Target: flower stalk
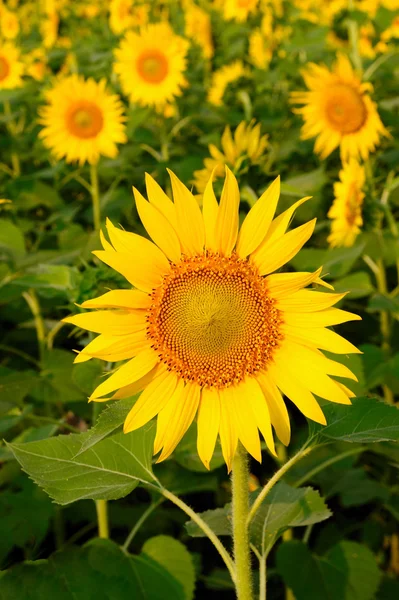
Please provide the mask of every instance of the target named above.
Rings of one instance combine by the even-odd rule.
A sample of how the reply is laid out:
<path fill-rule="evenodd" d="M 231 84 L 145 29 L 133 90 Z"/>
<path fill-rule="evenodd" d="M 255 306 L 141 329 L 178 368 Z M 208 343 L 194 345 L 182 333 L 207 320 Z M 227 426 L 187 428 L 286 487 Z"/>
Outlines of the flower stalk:
<path fill-rule="evenodd" d="M 107 500 L 96 500 L 95 502 L 96 506 L 98 526 L 98 537 L 105 539 L 109 538 L 108 510 L 107 504 Z"/>
<path fill-rule="evenodd" d="M 249 533 L 247 525 L 247 521 L 249 510 L 249 487 L 248 483 L 249 479 L 248 461 L 247 454 L 240 445 L 234 456 L 232 470 L 232 503 L 233 525 L 233 535 L 234 553 L 236 572 L 237 577 L 236 582 L 236 590 L 238 600 L 252 600 L 253 596 L 252 591 L 252 583 L 251 560 L 249 538 Z"/>
<path fill-rule="evenodd" d="M 93 211 L 93 222 L 95 231 L 99 231 L 101 226 L 101 216 L 100 199 L 99 192 L 98 169 L 98 163 L 93 163 L 95 164 L 90 165 L 91 187 L 91 191 Z"/>

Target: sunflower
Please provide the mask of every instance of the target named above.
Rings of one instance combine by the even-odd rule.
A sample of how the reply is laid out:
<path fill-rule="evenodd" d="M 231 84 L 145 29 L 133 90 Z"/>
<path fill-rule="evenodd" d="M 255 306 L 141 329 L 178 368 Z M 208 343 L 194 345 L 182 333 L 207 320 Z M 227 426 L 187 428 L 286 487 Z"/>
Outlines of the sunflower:
<path fill-rule="evenodd" d="M 12 40 L 18 36 L 20 29 L 18 17 L 14 12 L 10 11 L 4 6 L 0 6 L 0 28 L 1 34 L 5 39 Z"/>
<path fill-rule="evenodd" d="M 10 41 L 0 46 L 0 90 L 5 89 L 12 89 L 20 87 L 23 85 L 22 75 L 24 71 L 24 66 L 22 62 L 20 62 L 20 52 L 18 48 L 14 46 Z"/>
<path fill-rule="evenodd" d="M 335 199 L 328 213 L 328 217 L 332 219 L 331 228 L 331 233 L 328 238 L 331 247 L 342 246 L 352 246 L 361 229 L 363 223 L 362 214 L 362 206 L 365 195 L 363 191 L 366 179 L 364 167 L 360 165 L 356 159 L 352 159 L 346 164 L 345 164 L 339 174 L 339 182 L 334 183 L 334 193 Z"/>
<path fill-rule="evenodd" d="M 223 0 L 223 12 L 225 20 L 234 20 L 238 22 L 243 22 L 247 20 L 250 14 L 256 12 L 258 6 L 259 0 Z"/>
<path fill-rule="evenodd" d="M 211 157 L 204 160 L 204 169 L 198 170 L 194 172 L 194 184 L 199 193 L 203 193 L 205 189 L 210 177 L 213 173 L 215 177 L 223 177 L 225 170 L 225 165 L 228 165 L 233 171 L 238 172 L 242 166 L 248 164 L 253 165 L 260 164 L 265 155 L 265 150 L 268 144 L 268 135 L 261 136 L 261 125 L 253 120 L 249 124 L 244 121 L 241 122 L 236 129 L 233 136 L 229 126 L 226 127 L 221 138 L 221 151 L 213 143 L 208 146 Z"/>
<path fill-rule="evenodd" d="M 198 44 L 201 48 L 205 58 L 212 58 L 214 51 L 211 21 L 209 14 L 204 10 L 190 1 L 187 5 L 185 12 L 185 35 Z"/>
<path fill-rule="evenodd" d="M 76 358 L 78 363 L 94 357 L 113 362 L 128 360 L 96 388 L 89 401 L 124 398 L 142 392 L 126 418 L 123 429 L 127 433 L 139 428 L 157 415 L 157 431 L 153 451 L 162 461 L 171 454 L 197 415 L 198 454 L 208 468 L 219 435 L 224 458 L 230 470 L 239 439 L 254 458 L 261 461 L 260 431 L 270 451 L 275 454 L 272 425 L 281 442 L 289 444 L 290 423 L 283 393 L 309 418 L 325 425 L 326 420 L 314 394 L 333 402 L 349 404 L 353 393 L 333 376 L 356 379 L 347 367 L 323 355 L 322 350 L 342 354 L 359 352 L 355 347 L 328 327 L 360 317 L 332 306 L 345 295 L 303 289 L 315 282 L 321 283 L 320 272 L 273 273 L 292 258 L 310 237 L 315 227 L 315 219 L 287 232 L 295 210 L 309 198 L 303 198 L 273 220 L 280 192 L 279 177 L 274 181 L 250 210 L 239 231 L 239 188 L 233 173 L 227 167 L 224 187 L 218 204 L 210 179 L 205 191 L 202 211 L 188 188 L 170 171 L 174 203 L 149 175 L 146 179 L 149 202 L 134 189 L 138 213 L 153 242 L 118 228 L 107 220 L 109 242 L 102 236 L 103 250 L 94 252 L 99 259 L 125 276 L 134 289 L 115 290 L 83 303 L 82 307 L 98 310 L 65 318 L 67 322 L 99 334 Z"/>
<path fill-rule="evenodd" d="M 151 24 L 136 33 L 129 31 L 121 42 L 120 47 L 115 50 L 116 61 L 114 65 L 114 70 L 119 76 L 123 91 L 130 97 L 131 102 L 137 102 L 143 105 L 158 106 L 171 101 L 182 93 L 182 89 L 187 83 L 183 74 L 186 68 L 186 56 L 189 45 L 187 41 L 175 34 L 168 23 L 163 22 Z"/>
<path fill-rule="evenodd" d="M 123 106 L 118 96 L 109 94 L 106 90 L 106 81 L 102 80 L 98 83 L 91 79 L 86 80 L 75 74 L 61 80 L 50 90 L 45 94 L 48 104 L 40 109 L 40 123 L 45 126 L 39 135 L 43 140 L 45 145 L 50 148 L 57 159 L 65 157 L 67 162 L 77 161 L 81 164 L 87 161 L 91 164 L 95 164 L 101 155 L 113 158 L 118 154 L 117 143 L 126 143 L 127 139 L 125 132 Z"/>
<path fill-rule="evenodd" d="M 133 0 L 111 0 L 109 9 L 110 11 L 110 17 L 109 22 L 111 30 L 116 34 L 120 34 L 127 29 L 137 26 L 142 26 L 148 24 L 149 6 L 144 4 L 144 5 L 135 6 Z"/>
<path fill-rule="evenodd" d="M 213 72 L 210 87 L 208 94 L 208 101 L 215 106 L 222 106 L 223 102 L 223 97 L 229 84 L 245 76 L 250 75 L 241 60 L 237 60 L 228 65 L 225 65 Z"/>
<path fill-rule="evenodd" d="M 367 159 L 370 152 L 374 151 L 382 136 L 389 136 L 379 117 L 376 106 L 369 96 L 372 87 L 370 83 L 363 83 L 354 71 L 348 58 L 340 54 L 331 72 L 326 66 L 312 63 L 302 73 L 309 91 L 303 92 L 293 92 L 290 97 L 294 103 L 305 105 L 301 108 L 294 111 L 304 116 L 305 123 L 302 129 L 302 139 L 308 139 L 317 136 L 315 144 L 315 151 L 324 160 L 335 148 L 340 147 L 342 161 L 347 162 L 350 157 Z"/>

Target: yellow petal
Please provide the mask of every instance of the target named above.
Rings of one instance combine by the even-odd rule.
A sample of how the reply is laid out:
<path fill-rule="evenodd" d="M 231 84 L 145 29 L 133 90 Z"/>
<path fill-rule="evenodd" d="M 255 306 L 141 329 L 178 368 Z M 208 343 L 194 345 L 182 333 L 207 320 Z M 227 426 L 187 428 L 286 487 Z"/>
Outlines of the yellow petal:
<path fill-rule="evenodd" d="M 101 261 L 120 273 L 134 286 L 145 292 L 150 292 L 161 284 L 163 278 L 171 268 L 166 258 L 156 246 L 147 240 L 141 237 L 160 253 L 155 255 L 150 252 L 148 254 L 144 248 L 139 252 L 138 250 L 134 256 L 130 253 L 99 251 L 93 252 Z M 159 260 L 159 255 L 164 258 Z"/>
<path fill-rule="evenodd" d="M 245 394 L 246 387 L 244 383 L 237 386 L 231 386 L 223 390 L 224 397 L 229 404 L 233 426 L 235 426 L 239 439 L 248 452 L 259 462 L 261 462 L 261 449 L 259 436 L 254 413 L 248 405 L 248 400 Z"/>
<path fill-rule="evenodd" d="M 327 358 L 324 354 L 315 348 L 311 348 L 301 344 L 295 343 L 286 338 L 282 343 L 281 348 L 281 360 L 288 360 L 289 363 L 297 361 L 302 363 L 303 368 L 308 368 L 308 365 L 312 365 L 312 368 L 327 374 L 351 379 L 357 382 L 357 377 L 351 372 L 349 368 L 342 364 Z M 276 360 L 280 359 L 280 347 L 275 354 Z"/>
<path fill-rule="evenodd" d="M 176 412 L 167 430 L 163 439 L 163 450 L 157 462 L 161 462 L 170 456 L 192 423 L 197 412 L 200 400 L 200 387 L 196 384 L 189 382 L 185 387 L 181 397 L 177 413 Z"/>
<path fill-rule="evenodd" d="M 335 294 L 302 289 L 277 300 L 276 307 L 283 311 L 300 312 L 312 312 L 322 310 L 331 307 L 345 297 L 346 293 Z"/>
<path fill-rule="evenodd" d="M 265 275 L 276 270 L 293 258 L 307 241 L 311 236 L 314 230 L 316 219 L 314 219 L 309 222 L 304 224 L 276 239 L 270 243 L 262 246 L 251 255 L 251 261 L 258 267 L 260 275 Z"/>
<path fill-rule="evenodd" d="M 63 322 L 70 323 L 77 326 L 92 332 L 113 335 L 124 335 L 135 332 L 146 327 L 146 313 L 143 311 L 128 311 L 98 310 L 100 311 L 79 314 L 70 316 L 63 319 Z"/>
<path fill-rule="evenodd" d="M 278 176 L 257 201 L 251 209 L 244 220 L 239 233 L 236 250 L 239 256 L 244 259 L 255 250 L 261 244 L 267 233 L 276 209 L 280 194 L 280 177 Z"/>
<path fill-rule="evenodd" d="M 205 231 L 205 245 L 207 249 L 216 252 L 218 249 L 216 242 L 215 231 L 217 218 L 219 207 L 214 193 L 212 181 L 213 181 L 213 172 L 207 183 L 203 196 L 203 215 Z"/>
<path fill-rule="evenodd" d="M 261 432 L 267 446 L 272 454 L 276 456 L 275 448 L 271 424 L 271 419 L 267 401 L 260 385 L 255 378 L 248 377 L 243 385 L 243 395 L 250 406 L 255 417 L 255 421 L 257 426 Z"/>
<path fill-rule="evenodd" d="M 166 436 L 173 420 L 179 409 L 184 391 L 184 382 L 181 378 L 178 382 L 174 392 L 167 403 L 158 414 L 156 435 L 154 443 L 154 454 L 157 454 L 163 448 L 165 436 Z"/>
<path fill-rule="evenodd" d="M 354 398 L 356 395 L 346 386 L 342 383 L 340 382 L 336 382 L 336 383 L 344 392 L 348 397 L 349 398 Z"/>
<path fill-rule="evenodd" d="M 151 348 L 147 348 L 137 356 L 126 363 L 119 368 L 104 382 L 99 385 L 94 391 L 90 397 L 90 400 L 104 396 L 120 388 L 133 383 L 145 375 L 155 367 L 159 360 L 158 356 Z"/>
<path fill-rule="evenodd" d="M 353 320 L 361 320 L 361 316 L 336 308 L 330 308 L 314 312 L 298 312 L 284 311 L 283 318 L 285 324 L 300 327 L 318 327 L 316 328 L 331 326 L 341 324 Z"/>
<path fill-rule="evenodd" d="M 227 390 L 223 389 L 219 391 L 220 399 L 220 439 L 223 456 L 228 468 L 228 472 L 230 472 L 232 467 L 232 461 L 235 454 L 238 442 L 238 437 L 234 421 L 232 420 L 230 408 L 228 402 L 228 398 L 225 393 Z"/>
<path fill-rule="evenodd" d="M 145 179 L 148 199 L 151 204 L 171 223 L 175 230 L 177 230 L 176 210 L 174 204 L 154 179 L 146 172 Z"/>
<path fill-rule="evenodd" d="M 119 389 L 113 394 L 112 399 L 121 399 L 130 397 L 135 395 L 139 393 L 146 388 L 157 375 L 163 371 L 162 365 L 157 364 L 154 368 L 145 375 L 133 383 L 123 387 Z"/>
<path fill-rule="evenodd" d="M 299 382 L 292 377 L 287 377 L 287 373 L 284 367 L 279 367 L 276 363 L 269 366 L 267 373 L 279 388 L 298 408 L 306 417 L 319 423 L 324 425 L 326 424 L 326 420 L 320 407 L 312 393 Z"/>
<path fill-rule="evenodd" d="M 186 254 L 193 255 L 200 254 L 203 252 L 205 241 L 205 234 L 203 217 L 197 201 L 193 195 L 181 181 L 176 176 L 172 171 L 168 170 L 171 180 L 177 220 L 178 234 L 183 250 Z"/>
<path fill-rule="evenodd" d="M 296 202 L 288 209 L 282 213 L 272 221 L 268 232 L 262 244 L 269 244 L 276 239 L 281 237 L 286 231 L 292 219 L 297 208 L 305 202 L 312 198 L 310 197 L 304 197 Z"/>
<path fill-rule="evenodd" d="M 284 445 L 288 446 L 291 434 L 290 423 L 288 412 L 284 401 L 279 390 L 275 384 L 265 372 L 261 372 L 256 375 L 256 378 L 261 388 L 267 402 L 271 421 L 278 437 Z"/>
<path fill-rule="evenodd" d="M 104 250 L 109 251 L 114 251 L 114 249 L 112 245 L 107 241 L 101 229 L 100 231 L 100 240 Z"/>
<path fill-rule="evenodd" d="M 203 388 L 201 394 L 201 399 L 199 407 L 197 424 L 198 428 L 197 435 L 197 448 L 199 456 L 204 465 L 208 470 L 212 458 L 219 430 L 220 422 L 220 402 L 218 390 L 213 388 Z"/>
<path fill-rule="evenodd" d="M 133 191 L 139 216 L 147 232 L 154 242 L 164 253 L 171 261 L 175 263 L 179 261 L 181 256 L 180 242 L 174 229 L 170 223 L 157 209 L 144 199 L 144 198 L 136 188 L 133 188 Z"/>
<path fill-rule="evenodd" d="M 357 348 L 348 341 L 333 331 L 325 328 L 302 328 L 289 325 L 282 325 L 281 329 L 289 339 L 308 346 L 326 350 L 333 353 L 339 354 L 362 353 Z"/>
<path fill-rule="evenodd" d="M 280 273 L 269 275 L 266 278 L 268 289 L 271 295 L 275 298 L 283 298 L 290 295 L 315 281 L 316 281 L 322 270 L 322 267 L 313 273 L 306 272 L 288 273 Z"/>
<path fill-rule="evenodd" d="M 118 308 L 141 309 L 147 309 L 151 306 L 152 302 L 151 296 L 138 290 L 126 290 L 112 290 L 97 298 L 91 299 L 84 302 L 79 306 L 86 309 L 95 308 Z"/>
<path fill-rule="evenodd" d="M 239 190 L 236 178 L 229 168 L 226 165 L 226 176 L 223 188 L 216 222 L 215 233 L 217 246 L 220 253 L 226 256 L 230 256 L 237 240 L 238 232 L 238 218 L 240 198 Z"/>
<path fill-rule="evenodd" d="M 155 417 L 165 406 L 172 396 L 177 386 L 178 380 L 177 375 L 168 371 L 165 371 L 153 379 L 140 396 L 125 419 L 124 428 L 125 433 L 136 430 Z"/>

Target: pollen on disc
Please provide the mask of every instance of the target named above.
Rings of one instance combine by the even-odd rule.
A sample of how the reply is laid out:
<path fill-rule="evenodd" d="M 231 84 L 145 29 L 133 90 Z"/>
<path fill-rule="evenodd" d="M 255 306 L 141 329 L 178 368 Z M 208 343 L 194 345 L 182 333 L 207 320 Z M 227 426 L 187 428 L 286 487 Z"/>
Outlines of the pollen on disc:
<path fill-rule="evenodd" d="M 281 337 L 279 330 L 281 319 L 272 299 L 268 296 L 265 279 L 259 276 L 255 267 L 235 255 L 226 257 L 208 253 L 207 255 L 185 258 L 172 267 L 171 271 L 164 279 L 162 285 L 152 293 L 153 302 L 148 319 L 148 335 L 162 362 L 186 381 L 193 381 L 202 386 L 226 387 L 241 382 L 247 375 L 255 373 L 267 365 Z"/>

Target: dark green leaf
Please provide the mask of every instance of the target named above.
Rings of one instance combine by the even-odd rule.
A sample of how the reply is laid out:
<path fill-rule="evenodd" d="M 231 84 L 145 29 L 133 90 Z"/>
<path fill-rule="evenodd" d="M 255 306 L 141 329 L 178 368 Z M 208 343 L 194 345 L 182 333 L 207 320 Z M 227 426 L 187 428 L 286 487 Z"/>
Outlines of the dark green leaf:
<path fill-rule="evenodd" d="M 381 575 L 374 556 L 368 548 L 357 543 L 344 541 L 336 545 L 323 557 L 312 555 L 305 543 L 298 541 L 290 541 L 281 545 L 277 552 L 277 567 L 285 582 L 293 590 L 296 600 L 372 600 L 377 589 Z"/>
<path fill-rule="evenodd" d="M 154 484 L 158 482 L 152 472 L 152 457 L 155 429 L 153 423 L 128 434 L 119 434 L 103 440 L 97 444 L 95 449 L 91 448 L 77 457 L 87 434 L 64 435 L 46 440 L 24 444 L 8 444 L 16 458 L 28 475 L 59 504 L 68 504 L 77 500 L 86 498 L 111 500 L 126 496 L 140 483 Z"/>

